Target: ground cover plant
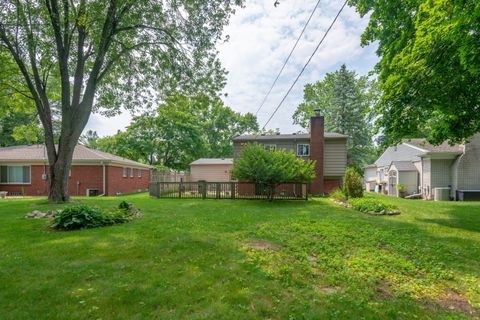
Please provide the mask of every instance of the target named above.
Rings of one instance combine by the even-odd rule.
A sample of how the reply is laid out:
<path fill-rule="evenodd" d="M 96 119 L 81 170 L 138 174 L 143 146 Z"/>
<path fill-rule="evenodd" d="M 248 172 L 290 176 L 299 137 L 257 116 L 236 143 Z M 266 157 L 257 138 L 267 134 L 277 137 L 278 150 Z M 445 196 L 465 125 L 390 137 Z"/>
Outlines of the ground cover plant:
<path fill-rule="evenodd" d="M 117 206 L 122 199 L 142 209 L 142 219 L 109 227 L 60 232 L 50 232 L 48 219 L 24 219 L 25 213 L 35 210 L 43 211 L 61 209 L 63 205 L 49 204 L 46 199 L 0 200 L 0 318 L 5 319 L 248 319 L 463 319 L 478 317 L 480 308 L 480 260 L 475 258 L 480 256 L 480 204 L 476 203 L 414 201 L 384 196 L 366 194 L 366 198 L 376 199 L 398 206 L 402 215 L 373 217 L 339 206 L 326 198 L 317 198 L 307 201 L 284 201 L 272 202 L 256 201 L 151 199 L 146 195 L 74 199 L 105 210 Z"/>

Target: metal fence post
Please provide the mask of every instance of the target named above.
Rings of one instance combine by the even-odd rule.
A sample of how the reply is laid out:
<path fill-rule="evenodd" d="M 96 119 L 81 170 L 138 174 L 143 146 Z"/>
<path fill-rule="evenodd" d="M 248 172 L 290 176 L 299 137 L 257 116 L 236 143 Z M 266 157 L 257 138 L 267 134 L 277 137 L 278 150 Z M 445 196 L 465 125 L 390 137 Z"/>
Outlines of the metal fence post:
<path fill-rule="evenodd" d="M 216 198 L 219 199 L 220 199 L 220 183 L 217 182 L 215 185 L 216 187 Z"/>
<path fill-rule="evenodd" d="M 181 179 L 179 186 L 179 198 L 181 198 L 181 195 L 183 187 L 183 179 Z"/>
<path fill-rule="evenodd" d="M 201 183 L 202 187 L 202 199 L 206 200 L 204 199 L 206 199 L 207 191 L 207 183 L 206 181 L 202 181 Z"/>
<path fill-rule="evenodd" d="M 232 199 L 235 199 L 236 187 L 235 183 L 234 182 L 230 182 L 231 196 Z"/>

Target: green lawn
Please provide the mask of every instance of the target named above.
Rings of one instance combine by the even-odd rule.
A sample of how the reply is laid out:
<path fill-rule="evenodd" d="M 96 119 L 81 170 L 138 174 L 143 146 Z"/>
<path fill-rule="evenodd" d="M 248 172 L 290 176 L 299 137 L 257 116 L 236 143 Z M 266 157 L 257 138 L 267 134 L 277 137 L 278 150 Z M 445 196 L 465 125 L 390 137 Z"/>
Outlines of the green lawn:
<path fill-rule="evenodd" d="M 131 223 L 110 227 L 72 232 L 52 232 L 47 228 L 48 220 L 26 220 L 24 214 L 35 209 L 44 210 L 52 207 L 44 199 L 0 200 L 0 319 L 288 319 L 463 319 L 480 315 L 480 203 L 438 203 L 381 197 L 386 201 L 396 203 L 403 212 L 398 216 L 373 217 L 340 207 L 327 199 L 270 203 L 261 201 L 150 199 L 146 194 L 114 198 L 76 199 L 104 207 L 112 207 L 125 198 L 143 210 L 144 217 Z"/>

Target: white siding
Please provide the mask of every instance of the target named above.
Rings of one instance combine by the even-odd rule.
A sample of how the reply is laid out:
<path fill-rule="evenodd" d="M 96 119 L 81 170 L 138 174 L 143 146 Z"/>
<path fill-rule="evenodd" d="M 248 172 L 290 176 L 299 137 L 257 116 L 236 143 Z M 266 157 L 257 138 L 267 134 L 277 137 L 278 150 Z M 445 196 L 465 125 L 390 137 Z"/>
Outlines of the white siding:
<path fill-rule="evenodd" d="M 417 182 L 418 178 L 418 173 L 415 171 L 400 171 L 398 177 L 398 183 L 401 184 L 405 185 L 406 187 L 407 194 L 414 194 L 418 192 L 418 186 Z"/>
<path fill-rule="evenodd" d="M 465 152 L 457 161 L 455 167 L 456 171 L 454 174 L 454 184 L 458 190 L 480 190 L 480 133 L 471 138 L 469 143 L 465 145 Z"/>

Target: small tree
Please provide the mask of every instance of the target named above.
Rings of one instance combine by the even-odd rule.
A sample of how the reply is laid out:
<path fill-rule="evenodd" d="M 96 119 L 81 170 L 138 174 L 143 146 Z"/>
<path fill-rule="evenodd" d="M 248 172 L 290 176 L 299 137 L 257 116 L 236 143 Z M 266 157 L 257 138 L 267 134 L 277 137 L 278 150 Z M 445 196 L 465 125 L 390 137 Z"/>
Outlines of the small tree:
<path fill-rule="evenodd" d="M 305 161 L 296 157 L 293 152 L 287 152 L 283 150 L 277 151 L 268 151 L 258 144 L 248 144 L 243 148 L 240 158 L 234 162 L 232 174 L 237 180 L 253 182 L 265 186 L 269 201 L 272 201 L 275 189 L 280 183 L 296 182 L 298 183 L 311 181 L 315 178 L 314 169 L 314 161 L 309 160 Z"/>
<path fill-rule="evenodd" d="M 344 180 L 344 193 L 347 198 L 359 198 L 363 197 L 363 184 L 361 175 L 353 168 L 351 167 L 345 171 Z"/>

